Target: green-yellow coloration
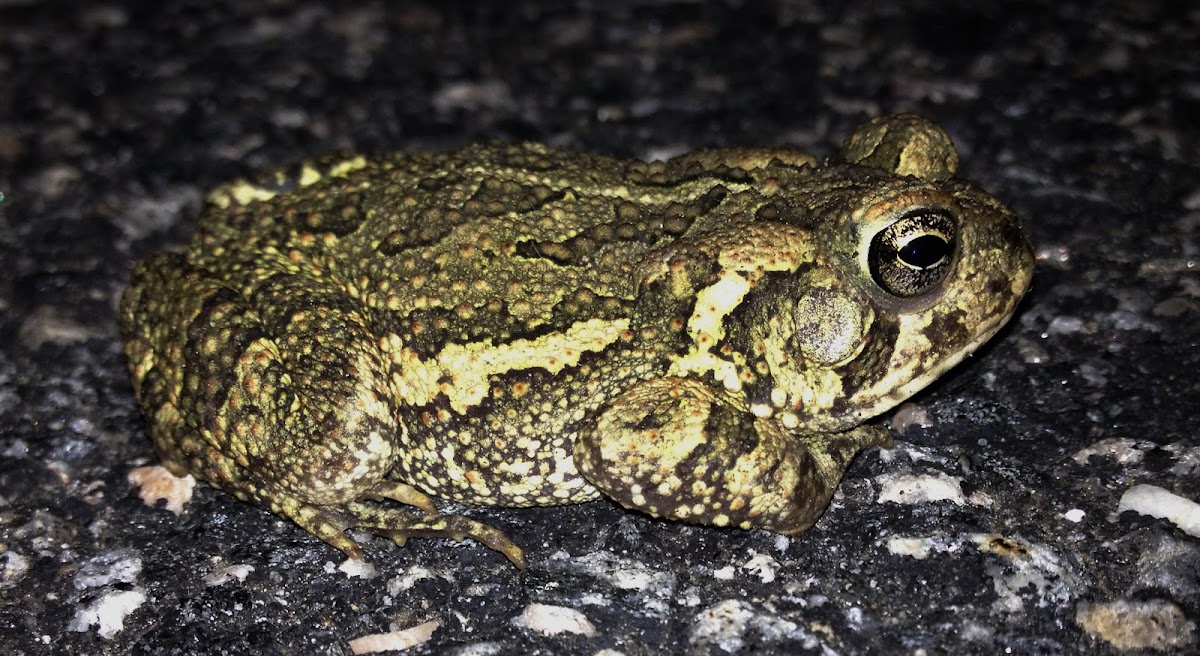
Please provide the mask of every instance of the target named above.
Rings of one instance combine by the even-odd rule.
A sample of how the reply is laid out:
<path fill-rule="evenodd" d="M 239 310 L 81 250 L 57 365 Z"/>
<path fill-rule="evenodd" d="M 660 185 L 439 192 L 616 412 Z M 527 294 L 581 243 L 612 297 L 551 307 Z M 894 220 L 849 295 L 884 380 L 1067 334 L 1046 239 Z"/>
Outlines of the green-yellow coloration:
<path fill-rule="evenodd" d="M 184 252 L 154 254 L 137 265 L 120 309 L 136 395 L 163 463 L 286 517 L 355 559 L 363 553 L 347 529 L 363 528 L 402 543 L 411 535 L 480 540 L 523 567 L 525 555 L 501 531 L 463 516 L 439 513 L 431 497 L 508 507 L 577 503 L 605 496 L 648 514 L 690 522 L 799 534 L 819 518 L 854 454 L 869 446 L 890 444 L 886 430 L 859 425 L 911 395 L 969 354 L 1007 321 L 1030 283 L 1034 256 L 1017 218 L 995 199 L 954 175 L 958 157 L 944 131 L 922 118 L 906 115 L 871 120 L 853 133 L 841 153 L 822 163 L 802 152 L 782 149 L 709 149 L 660 163 L 615 160 L 528 144 L 472 146 L 456 152 L 320 159 L 254 184 L 242 181 L 217 189 Z"/>

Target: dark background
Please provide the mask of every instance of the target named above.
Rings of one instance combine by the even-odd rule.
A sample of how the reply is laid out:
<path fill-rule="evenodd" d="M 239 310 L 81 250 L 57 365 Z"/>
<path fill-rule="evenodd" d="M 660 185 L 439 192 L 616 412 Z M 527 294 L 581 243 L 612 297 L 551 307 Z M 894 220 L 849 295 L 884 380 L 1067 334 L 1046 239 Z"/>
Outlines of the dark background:
<path fill-rule="evenodd" d="M 332 3 L 291 1 L 78 3 L 0 0 L 0 475 L 0 653 L 347 653 L 352 638 L 439 620 L 432 639 L 409 653 L 512 654 L 802 653 L 1121 654 L 1135 643 L 1183 654 L 1198 648 L 1200 541 L 1166 521 L 1116 509 L 1124 490 L 1141 482 L 1200 499 L 1200 449 L 1197 445 L 1200 191 L 1200 12 L 1193 3 L 1082 3 L 678 2 Z M 885 420 L 897 427 L 897 449 L 860 456 L 828 513 L 812 531 L 795 538 L 658 522 L 603 502 L 559 509 L 473 511 L 524 545 L 532 566 L 522 573 L 480 545 L 416 539 L 403 549 L 370 542 L 375 578 L 353 578 L 338 570 L 341 555 L 284 521 L 202 486 L 181 516 L 141 503 L 126 477 L 133 467 L 156 462 L 131 394 L 115 322 L 115 304 L 134 259 L 185 240 L 207 189 L 226 179 L 331 151 L 444 148 L 484 139 L 531 140 L 624 156 L 651 157 L 725 144 L 793 145 L 826 155 L 864 118 L 897 111 L 923 112 L 947 127 L 963 155 L 961 171 L 1022 215 L 1040 253 L 1035 285 L 1010 327 L 977 355 Z M 891 475 L 946 478 L 963 489 L 955 499 L 898 504 L 878 500 Z M 554 605 L 586 615 L 594 633 L 549 635 L 511 623 L 532 604 Z M 125 602 L 129 612 L 102 637 L 87 613 Z M 253 567 L 242 581 L 213 578 L 231 565 Z M 1128 644 L 1117 633 L 1150 625 Z"/>

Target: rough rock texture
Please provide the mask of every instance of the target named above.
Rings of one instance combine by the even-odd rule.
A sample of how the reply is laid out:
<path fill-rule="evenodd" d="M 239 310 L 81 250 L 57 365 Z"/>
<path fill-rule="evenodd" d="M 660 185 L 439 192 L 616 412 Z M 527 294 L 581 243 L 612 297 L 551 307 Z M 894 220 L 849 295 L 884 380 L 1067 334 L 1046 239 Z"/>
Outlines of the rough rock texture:
<path fill-rule="evenodd" d="M 413 644 L 406 653 L 544 654 L 998 652 L 1053 654 L 1191 653 L 1200 648 L 1200 540 L 1172 522 L 1200 497 L 1200 449 L 1193 424 L 1200 401 L 1200 162 L 1200 12 L 1186 3 L 908 5 L 729 2 L 475 3 L 51 3 L 17 0 L 0 3 L 0 332 L 0 653 L 345 653 L 353 646 Z M 851 469 L 839 497 L 815 529 L 797 538 L 671 524 L 628 513 L 607 502 L 557 509 L 476 512 L 526 547 L 532 566 L 522 573 L 480 545 L 417 539 L 401 550 L 375 540 L 368 567 L 343 565 L 340 555 L 286 522 L 200 485 L 179 514 L 143 504 L 128 475 L 155 460 L 132 397 L 115 327 L 115 303 L 133 259 L 184 239 L 207 189 L 228 178 L 336 149 L 441 148 L 484 139 L 530 139 L 623 156 L 661 157 L 706 144 L 792 144 L 825 154 L 865 116 L 900 111 L 922 111 L 950 129 L 962 155 L 962 172 L 1018 210 L 1039 247 L 1039 272 L 1018 317 L 997 341 L 888 418 L 901 440 L 891 452 L 867 452 Z M 1171 510 L 1117 512 L 1123 493 L 1143 483 L 1182 497 Z"/>

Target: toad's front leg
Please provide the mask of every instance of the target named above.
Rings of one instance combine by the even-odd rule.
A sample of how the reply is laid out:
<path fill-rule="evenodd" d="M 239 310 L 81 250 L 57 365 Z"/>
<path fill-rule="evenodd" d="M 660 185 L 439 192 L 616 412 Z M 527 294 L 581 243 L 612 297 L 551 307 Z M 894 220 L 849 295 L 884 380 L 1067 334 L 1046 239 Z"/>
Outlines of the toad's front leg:
<path fill-rule="evenodd" d="M 136 395 L 144 412 L 156 449 L 167 467 L 177 475 L 190 473 L 244 500 L 264 506 L 294 522 L 352 558 L 362 558 L 361 546 L 345 532 L 357 528 L 383 535 L 401 544 L 412 535 L 475 539 L 499 551 L 520 567 L 525 563 L 521 550 L 498 530 L 462 516 L 439 513 L 431 500 L 411 485 L 389 480 L 404 427 L 397 418 L 388 384 L 389 368 L 361 311 L 340 289 L 302 276 L 280 273 L 259 282 L 247 291 L 235 288 L 176 254 L 158 254 L 140 263 L 122 300 L 122 321 Z"/>
<path fill-rule="evenodd" d="M 693 378 L 668 378 L 644 382 L 624 393 L 603 410 L 593 428 L 582 433 L 575 446 L 576 465 L 589 481 L 623 506 L 656 516 L 694 523 L 764 529 L 781 534 L 797 534 L 809 528 L 824 511 L 851 459 L 865 447 L 891 445 L 889 432 L 879 427 L 861 427 L 842 433 L 807 434 L 788 431 L 770 419 L 757 417 Z"/>

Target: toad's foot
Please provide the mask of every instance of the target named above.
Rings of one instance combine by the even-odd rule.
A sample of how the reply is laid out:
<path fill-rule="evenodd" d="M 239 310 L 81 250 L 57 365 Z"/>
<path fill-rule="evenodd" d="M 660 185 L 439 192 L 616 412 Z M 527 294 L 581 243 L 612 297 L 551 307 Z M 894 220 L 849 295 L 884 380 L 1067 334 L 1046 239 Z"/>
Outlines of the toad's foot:
<path fill-rule="evenodd" d="M 363 494 L 364 498 L 379 500 L 390 499 L 419 509 L 414 510 L 353 500 L 341 506 L 321 506 L 309 504 L 271 504 L 272 510 L 287 517 L 303 528 L 353 559 L 363 559 L 361 545 L 345 533 L 350 529 L 361 529 L 390 539 L 402 547 L 409 537 L 445 537 L 457 540 L 472 539 L 501 553 L 520 569 L 525 569 L 527 562 L 522 550 L 500 530 L 462 515 L 438 513 L 436 507 L 428 497 L 405 483 L 381 482 Z"/>

